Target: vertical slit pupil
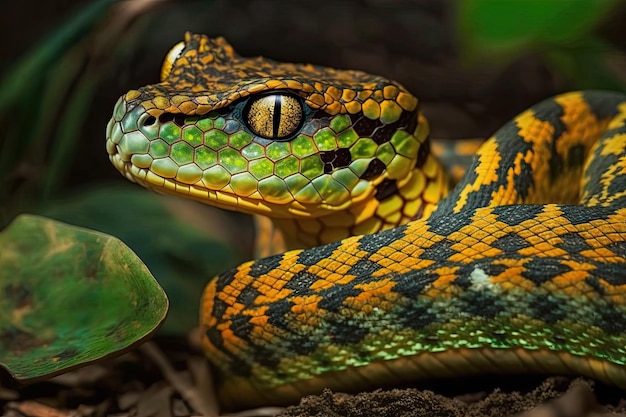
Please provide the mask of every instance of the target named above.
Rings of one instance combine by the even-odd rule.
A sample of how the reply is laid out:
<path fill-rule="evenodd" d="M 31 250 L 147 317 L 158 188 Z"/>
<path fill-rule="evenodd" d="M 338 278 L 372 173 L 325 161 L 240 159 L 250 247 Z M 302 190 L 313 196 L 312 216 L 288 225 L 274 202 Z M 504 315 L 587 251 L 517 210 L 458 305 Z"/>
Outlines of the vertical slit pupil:
<path fill-rule="evenodd" d="M 281 114 L 282 96 L 277 93 L 274 97 L 274 107 L 272 125 L 272 132 L 275 139 L 279 137 Z"/>

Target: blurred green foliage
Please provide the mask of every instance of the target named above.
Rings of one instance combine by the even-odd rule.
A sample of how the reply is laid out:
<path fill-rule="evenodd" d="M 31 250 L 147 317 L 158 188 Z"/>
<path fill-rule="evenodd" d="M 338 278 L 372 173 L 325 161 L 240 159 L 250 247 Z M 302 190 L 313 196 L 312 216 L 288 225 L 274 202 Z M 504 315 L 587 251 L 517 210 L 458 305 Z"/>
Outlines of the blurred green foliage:
<path fill-rule="evenodd" d="M 624 80 L 617 79 L 607 64 L 607 58 L 617 53 L 616 48 L 602 40 L 594 33 L 620 2 L 616 0 L 458 0 L 457 5 L 457 26 L 460 49 L 464 59 L 471 64 L 504 65 L 521 56 L 531 53 L 539 53 L 559 71 L 574 81 L 575 87 L 580 89 L 589 88 L 625 89 Z"/>
<path fill-rule="evenodd" d="M 91 3 L 55 31 L 7 70 L 0 82 L 0 119 L 3 129 L 0 151 L 0 176 L 3 180 L 0 189 L 1 212 L 0 221 L 6 222 L 8 217 L 32 208 L 34 204 L 51 196 L 57 189 L 68 166 L 67 160 L 73 153 L 81 126 L 85 121 L 85 112 L 92 97 L 92 85 L 97 82 L 97 77 L 80 77 L 86 53 L 80 42 L 90 33 L 111 4 L 112 0 L 98 0 Z M 16 184 L 11 177 L 15 177 L 24 161 L 31 161 L 30 165 L 36 165 L 37 182 L 26 181 L 25 189 L 21 188 L 23 184 Z M 78 88 L 73 88 L 72 84 L 78 82 L 82 85 Z M 75 91 L 73 95 L 68 96 L 68 91 Z M 61 105 L 60 100 L 67 100 Z"/>
<path fill-rule="evenodd" d="M 97 88 L 136 47 L 144 25 L 135 22 L 130 28 L 112 25 L 110 19 L 123 20 L 124 16 L 111 12 L 116 3 L 110 0 L 99 0 L 88 3 L 6 70 L 0 82 L 0 125 L 4 126 L 0 143 L 0 223 L 5 225 L 18 214 L 28 212 L 41 214 L 52 218 L 117 236 L 132 247 L 149 267 L 167 292 L 173 308 L 162 330 L 169 334 L 184 334 L 197 325 L 199 296 L 209 278 L 242 260 L 241 254 L 219 239 L 218 235 L 200 227 L 189 218 L 173 212 L 166 199 L 135 186 L 125 183 L 114 185 L 80 184 L 74 189 L 65 188 L 70 171 L 83 156 L 76 153 L 80 142 L 87 140 L 95 144 L 104 157 L 104 126 L 94 126 L 89 137 L 83 137 L 84 127 L 90 124 L 89 115 Z"/>

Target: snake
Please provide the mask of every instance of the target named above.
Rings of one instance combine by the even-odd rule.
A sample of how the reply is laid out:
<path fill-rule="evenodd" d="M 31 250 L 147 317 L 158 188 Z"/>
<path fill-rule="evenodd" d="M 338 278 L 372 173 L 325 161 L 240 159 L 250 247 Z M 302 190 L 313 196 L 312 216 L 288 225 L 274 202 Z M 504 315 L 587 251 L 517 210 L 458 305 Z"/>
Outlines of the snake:
<path fill-rule="evenodd" d="M 426 379 L 500 373 L 511 375 L 526 373 L 582 375 L 626 389 L 626 94 L 600 90 L 566 92 L 540 102 L 511 119 L 481 145 L 455 186 L 432 150 L 428 124 L 420 109 L 419 100 L 399 83 L 377 75 L 310 64 L 281 63 L 264 57 L 242 58 L 224 38 L 188 33 L 170 50 L 163 63 L 160 82 L 131 90 L 118 99 L 106 131 L 106 148 L 113 165 L 128 179 L 152 190 L 254 215 L 261 231 L 259 256 L 209 280 L 201 299 L 202 346 L 219 377 L 219 396 L 225 408 L 289 403 L 327 388 L 343 391 L 356 391 Z"/>

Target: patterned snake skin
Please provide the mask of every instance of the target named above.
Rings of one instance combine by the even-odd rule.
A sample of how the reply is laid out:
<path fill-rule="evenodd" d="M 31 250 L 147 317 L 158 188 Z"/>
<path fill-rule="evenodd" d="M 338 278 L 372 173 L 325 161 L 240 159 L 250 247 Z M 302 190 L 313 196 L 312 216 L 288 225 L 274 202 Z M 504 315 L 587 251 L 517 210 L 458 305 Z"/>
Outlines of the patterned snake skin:
<path fill-rule="evenodd" d="M 326 387 L 344 391 L 371 388 L 407 380 L 485 373 L 561 373 L 585 375 L 626 389 L 626 96 L 620 93 L 593 91 L 567 93 L 539 103 L 510 121 L 481 146 L 463 178 L 448 195 L 446 175 L 429 149 L 428 124 L 419 111 L 418 100 L 397 83 L 365 73 L 239 57 L 224 40 L 189 34 L 166 58 L 161 83 L 132 90 L 119 99 L 107 131 L 107 149 L 114 165 L 129 179 L 157 191 L 187 197 L 213 205 L 271 217 L 276 238 L 269 251 L 282 253 L 244 264 L 211 280 L 203 294 L 201 320 L 205 335 L 204 346 L 221 379 L 219 391 L 226 407 L 290 402 Z"/>

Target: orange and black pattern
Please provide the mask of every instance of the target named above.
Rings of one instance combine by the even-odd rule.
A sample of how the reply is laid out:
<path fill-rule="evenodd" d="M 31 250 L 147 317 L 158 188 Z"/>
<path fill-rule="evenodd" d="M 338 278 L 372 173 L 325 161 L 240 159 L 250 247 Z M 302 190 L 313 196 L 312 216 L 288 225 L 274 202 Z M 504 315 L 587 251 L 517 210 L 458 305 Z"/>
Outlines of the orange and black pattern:
<path fill-rule="evenodd" d="M 283 63 L 264 58 L 241 58 L 223 37 L 214 38 L 186 33 L 184 47 L 176 58 L 176 65 L 171 67 L 171 71 L 162 75 L 164 82 L 143 87 L 126 94 L 131 107 L 141 104 L 144 108 L 153 110 L 152 114 L 158 117 L 159 113 L 183 114 L 188 115 L 205 114 L 212 110 L 225 107 L 240 99 L 260 91 L 287 89 L 300 92 L 309 106 L 333 115 L 338 113 L 355 114 L 361 113 L 363 109 L 376 108 L 381 112 L 381 107 L 397 107 L 399 112 L 416 110 L 418 100 L 400 85 L 382 77 L 355 70 L 337 70 L 332 68 L 308 64 Z"/>
<path fill-rule="evenodd" d="M 616 92 L 567 93 L 539 104 L 507 124 L 482 147 L 461 183 L 430 217 L 372 235 L 354 237 L 317 248 L 289 252 L 245 264 L 212 280 L 203 297 L 203 325 L 206 333 L 205 348 L 224 378 L 221 393 L 227 399 L 241 391 L 252 404 L 288 401 L 326 387 L 347 390 L 378 386 L 419 377 L 436 377 L 488 372 L 548 372 L 581 374 L 626 387 L 626 182 L 626 97 Z"/>

